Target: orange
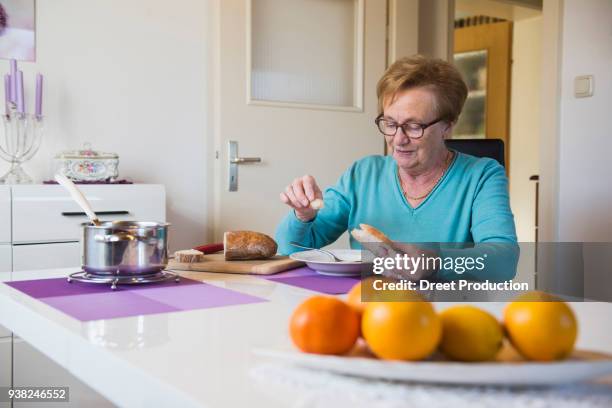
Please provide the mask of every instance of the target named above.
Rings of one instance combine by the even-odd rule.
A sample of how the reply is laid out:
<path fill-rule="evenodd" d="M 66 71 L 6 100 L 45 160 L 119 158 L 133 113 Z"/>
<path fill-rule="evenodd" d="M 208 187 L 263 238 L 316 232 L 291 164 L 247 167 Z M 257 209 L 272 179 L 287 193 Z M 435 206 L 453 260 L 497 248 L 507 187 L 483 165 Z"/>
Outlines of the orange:
<path fill-rule="evenodd" d="M 431 303 L 421 300 L 415 295 L 413 301 L 399 302 L 379 302 L 369 303 L 365 308 L 362 319 L 362 334 L 373 353 L 380 358 L 392 360 L 419 360 L 428 357 L 438 346 L 442 332 L 441 322 Z"/>
<path fill-rule="evenodd" d="M 500 350 L 503 343 L 503 330 L 501 325 L 494 316 L 483 310 L 470 305 L 452 306 L 440 313 L 443 331 L 440 349 L 449 359 L 472 362 L 492 360 Z"/>
<path fill-rule="evenodd" d="M 322 354 L 342 354 L 348 352 L 354 346 L 359 334 L 359 314 L 345 303 L 337 298 L 322 296 L 315 296 L 308 299 L 298 306 L 293 313 L 290 320 L 290 335 L 295 345 L 304 352 Z"/>
<path fill-rule="evenodd" d="M 400 300 L 397 296 L 397 294 L 387 290 L 385 291 L 379 291 L 375 290 L 375 281 L 380 280 L 391 283 L 392 279 L 380 276 L 370 276 L 355 284 L 348 293 L 346 300 L 349 305 L 358 313 L 360 320 L 368 302 L 369 301 L 363 301 L 362 298 L 384 301 L 385 300 Z M 361 336 L 361 322 L 360 324 L 359 336 Z M 396 296 L 395 299 L 391 297 Z M 364 288 L 362 293 L 362 287 Z"/>
<path fill-rule="evenodd" d="M 354 285 L 348 293 L 346 300 L 349 305 L 356 311 L 360 314 L 363 312 L 367 303 L 362 302 L 361 297 L 361 288 L 362 282 L 360 281 Z"/>
<path fill-rule="evenodd" d="M 514 301 L 507 305 L 504 311 L 504 323 L 507 335 L 512 344 L 521 355 L 527 359 L 541 361 L 549 361 L 563 359 L 569 356 L 573 350 L 577 335 L 578 327 L 576 318 L 570 306 L 553 295 L 538 291 L 533 291 L 520 296 Z"/>
<path fill-rule="evenodd" d="M 348 304 L 361 314 L 369 302 L 376 301 L 400 301 L 413 299 L 415 292 L 407 290 L 397 290 L 385 289 L 381 290 L 383 283 L 397 283 L 397 280 L 383 276 L 369 276 L 353 286 L 347 295 L 346 299 Z M 364 297 L 367 301 L 362 300 Z"/>

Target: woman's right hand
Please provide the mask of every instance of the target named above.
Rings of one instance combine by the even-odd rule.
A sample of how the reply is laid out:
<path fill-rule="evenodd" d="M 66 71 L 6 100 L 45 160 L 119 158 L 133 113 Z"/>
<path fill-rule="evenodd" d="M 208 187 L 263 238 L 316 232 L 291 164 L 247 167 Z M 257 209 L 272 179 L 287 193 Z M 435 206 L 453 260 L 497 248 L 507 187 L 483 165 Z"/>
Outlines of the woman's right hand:
<path fill-rule="evenodd" d="M 322 193 L 313 176 L 307 175 L 295 179 L 291 184 L 286 187 L 285 191 L 280 193 L 280 200 L 295 210 L 295 214 L 298 219 L 304 222 L 310 222 L 316 215 L 318 210 L 311 207 L 311 202 L 317 199 L 322 199 Z"/>

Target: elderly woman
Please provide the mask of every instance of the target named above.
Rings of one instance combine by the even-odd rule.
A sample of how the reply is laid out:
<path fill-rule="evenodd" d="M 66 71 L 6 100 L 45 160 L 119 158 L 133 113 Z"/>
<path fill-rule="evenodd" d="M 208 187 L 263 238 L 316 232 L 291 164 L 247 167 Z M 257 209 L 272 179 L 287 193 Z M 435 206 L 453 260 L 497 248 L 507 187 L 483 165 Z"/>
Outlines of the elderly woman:
<path fill-rule="evenodd" d="M 358 228 L 360 223 L 370 224 L 381 230 L 394 241 L 409 243 L 467 243 L 506 242 L 516 247 L 515 227 L 508 196 L 508 181 L 502 166 L 493 159 L 475 157 L 447 149 L 444 139 L 449 138 L 466 99 L 467 88 L 456 67 L 442 60 L 415 56 L 401 59 L 389 67 L 377 85 L 379 116 L 374 120 L 387 145 L 389 156 L 368 156 L 354 163 L 341 177 L 337 184 L 322 193 L 314 177 L 307 175 L 296 179 L 280 195 L 281 200 L 292 209 L 277 228 L 276 238 L 281 252 L 286 254 L 296 251 L 288 242 L 295 241 L 306 246 L 320 248 L 333 242 L 345 231 Z M 463 278 L 500 280 L 511 279 L 515 273 L 516 260 L 514 256 L 503 267 L 485 271 L 486 276 L 475 274 Z M 309 203 L 318 198 L 324 198 L 324 207 L 320 210 L 312 209 Z M 351 237 L 351 247 L 358 248 L 360 244 Z M 439 278 L 454 279 L 449 273 Z"/>

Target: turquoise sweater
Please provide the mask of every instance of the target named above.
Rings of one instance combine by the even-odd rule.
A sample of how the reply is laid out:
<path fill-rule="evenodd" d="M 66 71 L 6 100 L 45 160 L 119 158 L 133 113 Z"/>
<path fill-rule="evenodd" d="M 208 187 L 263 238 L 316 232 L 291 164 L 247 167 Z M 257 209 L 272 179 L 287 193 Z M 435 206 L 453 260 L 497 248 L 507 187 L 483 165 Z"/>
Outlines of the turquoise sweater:
<path fill-rule="evenodd" d="M 327 188 L 324 193 L 325 206 L 311 222 L 300 222 L 292 211 L 283 219 L 276 231 L 276 239 L 279 245 L 279 252 L 289 254 L 298 250 L 287 243 L 294 240 L 304 245 L 320 248 L 333 242 L 344 232 L 359 227 L 360 223 L 370 224 L 381 230 L 394 241 L 412 243 L 424 242 L 431 243 L 507 243 L 500 245 L 492 245 L 486 252 L 496 251 L 503 256 L 497 257 L 496 268 L 486 268 L 486 275 L 478 274 L 458 276 L 450 271 L 440 271 L 439 275 L 444 279 L 488 279 L 498 281 L 514 278 L 518 256 L 518 249 L 513 216 L 509 204 L 508 181 L 502 166 L 493 159 L 480 158 L 456 152 L 455 158 L 438 184 L 424 201 L 414 208 L 406 200 L 401 189 L 395 160 L 389 156 L 369 156 L 354 163 L 341 177 L 335 186 Z M 474 251 L 485 252 L 485 246 L 479 246 L 473 249 L 462 249 L 450 251 L 454 256 L 478 256 Z M 353 248 L 360 248 L 360 244 L 351 237 L 349 245 Z"/>

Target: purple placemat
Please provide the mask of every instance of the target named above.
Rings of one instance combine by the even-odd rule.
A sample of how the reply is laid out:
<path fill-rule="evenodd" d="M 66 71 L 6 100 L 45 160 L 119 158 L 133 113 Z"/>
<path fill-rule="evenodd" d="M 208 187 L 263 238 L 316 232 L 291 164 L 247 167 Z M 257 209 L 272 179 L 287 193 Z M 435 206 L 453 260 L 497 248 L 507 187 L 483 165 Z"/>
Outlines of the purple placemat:
<path fill-rule="evenodd" d="M 289 271 L 269 276 L 262 276 L 264 279 L 318 292 L 328 294 L 344 294 L 349 292 L 350 290 L 360 279 L 359 277 L 338 277 L 322 275 L 307 267 L 303 267 Z"/>
<path fill-rule="evenodd" d="M 178 284 L 173 281 L 135 286 L 118 286 L 114 292 L 109 286 L 77 282 L 68 283 L 65 278 L 54 278 L 8 282 L 6 284 L 80 321 L 87 321 L 201 309 L 262 302 L 267 300 L 183 277 Z"/>

